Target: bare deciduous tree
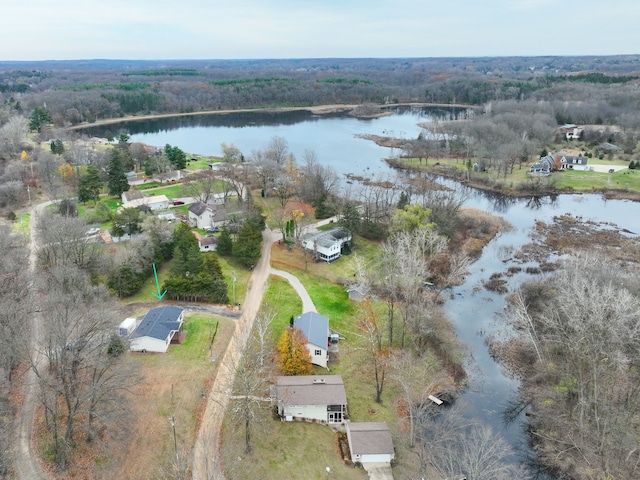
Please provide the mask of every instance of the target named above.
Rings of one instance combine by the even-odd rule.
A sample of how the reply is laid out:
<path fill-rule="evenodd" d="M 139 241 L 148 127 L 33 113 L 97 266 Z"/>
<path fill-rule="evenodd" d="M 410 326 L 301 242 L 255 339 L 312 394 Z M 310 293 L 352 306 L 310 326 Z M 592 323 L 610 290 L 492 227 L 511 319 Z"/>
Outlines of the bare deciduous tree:
<path fill-rule="evenodd" d="M 429 415 L 421 425 L 422 436 L 419 447 L 419 454 L 424 474 L 435 474 L 439 478 L 477 480 L 491 479 L 500 480 L 520 479 L 524 480 L 531 477 L 520 466 L 514 463 L 514 452 L 505 440 L 488 426 L 466 418 L 460 407 L 456 406 L 438 415 Z"/>
<path fill-rule="evenodd" d="M 38 250 L 39 264 L 46 268 L 50 268 L 58 266 L 76 266 L 83 269 L 91 269 L 95 267 L 102 252 L 102 245 L 88 238 L 86 234 L 87 228 L 85 221 L 79 218 L 68 216 L 62 216 L 50 212 L 46 212 L 36 220 L 36 226 L 41 245 Z"/>
<path fill-rule="evenodd" d="M 70 451 L 78 440 L 78 428 L 84 430 L 86 442 L 93 441 L 98 428 L 113 427 L 126 411 L 124 400 L 120 394 L 125 390 L 133 377 L 121 366 L 120 356 L 126 348 L 124 341 L 114 335 L 114 329 L 119 318 L 117 307 L 104 288 L 91 286 L 84 272 L 70 266 L 55 267 L 41 278 L 43 291 L 47 292 L 42 302 L 42 309 L 48 313 L 48 321 L 44 323 L 44 339 L 31 363 L 40 385 L 40 397 L 44 412 L 46 426 L 51 438 L 51 448 L 58 467 L 62 469 L 66 468 Z M 44 364 L 39 363 L 36 359 L 39 354 L 45 359 Z"/>

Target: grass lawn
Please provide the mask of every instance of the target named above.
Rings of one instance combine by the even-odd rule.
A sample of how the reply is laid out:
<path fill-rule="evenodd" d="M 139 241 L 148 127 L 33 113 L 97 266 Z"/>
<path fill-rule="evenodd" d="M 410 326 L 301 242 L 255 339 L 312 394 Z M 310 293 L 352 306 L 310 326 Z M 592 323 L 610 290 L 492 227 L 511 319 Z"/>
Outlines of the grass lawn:
<path fill-rule="evenodd" d="M 147 196 L 166 195 L 169 199 L 183 196 L 183 187 L 181 183 L 163 187 L 161 187 L 152 189 L 144 192 L 144 195 Z"/>
<path fill-rule="evenodd" d="M 342 462 L 339 454 L 335 432 L 325 425 L 311 424 L 300 422 L 283 422 L 273 419 L 267 412 L 263 412 L 262 417 L 253 422 L 257 427 L 254 433 L 254 452 L 248 455 L 244 454 L 243 427 L 237 428 L 227 416 L 223 434 L 226 441 L 233 443 L 226 449 L 235 452 L 234 458 L 224 459 L 229 478 L 242 479 L 327 480 L 325 479 L 364 480 L 368 477 L 364 469 L 347 466 Z M 330 468 L 331 473 L 327 476 L 326 467 Z"/>
<path fill-rule="evenodd" d="M 605 173 L 587 171 L 567 170 L 552 175 L 556 179 L 558 188 L 572 188 L 578 190 L 601 189 L 623 189 L 633 191 L 640 191 L 640 171 L 626 169 L 611 174 Z"/>
<path fill-rule="evenodd" d="M 142 191 L 145 190 L 158 187 L 161 185 L 157 182 L 155 181 L 151 181 L 146 183 L 140 184 L 135 186 L 135 189 Z"/>
<path fill-rule="evenodd" d="M 619 189 L 640 192 L 640 171 L 625 169 L 612 174 L 592 171 L 581 171 L 567 170 L 553 173 L 548 179 L 555 183 L 555 187 L 561 189 L 566 188 L 583 191 L 610 189 Z M 515 189 L 521 184 L 529 182 L 528 172 L 530 163 L 523 163 L 521 169 L 519 165 L 514 166 L 513 173 L 498 176 L 497 171 L 493 170 L 481 173 L 472 173 L 472 176 L 482 176 L 503 184 L 506 188 Z M 435 168 L 436 162 L 442 166 L 454 167 L 466 171 L 466 164 L 460 159 L 430 159 L 427 164 L 429 168 Z M 605 160 L 607 159 L 590 158 L 589 164 L 597 165 L 628 166 L 628 160 L 623 159 Z M 425 162 L 417 159 L 400 159 L 403 164 L 415 167 L 424 167 Z"/>
<path fill-rule="evenodd" d="M 274 310 L 277 314 L 271 326 L 275 339 L 281 335 L 285 328 L 289 326 L 290 318 L 302 314 L 302 301 L 295 290 L 291 286 L 287 280 L 277 276 L 271 275 L 268 281 L 266 290 L 262 301 L 261 308 L 269 308 Z"/>
<path fill-rule="evenodd" d="M 130 354 L 127 360 L 140 375 L 132 395 L 137 398 L 132 412 L 130 444 L 127 449 L 116 443 L 118 450 L 110 461 L 116 466 L 114 478 L 138 478 L 142 479 L 163 478 L 160 468 L 165 472 L 170 471 L 169 463 L 175 456 L 173 433 L 169 417 L 174 419 L 178 450 L 181 455 L 193 447 L 200 411 L 205 403 L 202 397 L 218 368 L 218 363 L 210 360 L 220 357 L 226 348 L 235 325 L 233 320 L 212 315 L 200 314 L 186 314 L 184 329 L 188 332 L 183 344 L 171 346 L 166 354 Z M 210 332 L 216 332 L 214 341 L 211 347 Z"/>
<path fill-rule="evenodd" d="M 186 169 L 190 171 L 195 171 L 204 169 L 208 168 L 212 161 L 221 160 L 214 157 L 210 157 L 192 156 L 191 158 L 196 158 L 196 161 L 188 161 Z"/>
<path fill-rule="evenodd" d="M 30 232 L 29 228 L 30 218 L 30 213 L 26 212 L 26 213 L 17 214 L 15 220 L 12 225 L 12 232 L 16 234 L 22 234 L 28 236 Z"/>

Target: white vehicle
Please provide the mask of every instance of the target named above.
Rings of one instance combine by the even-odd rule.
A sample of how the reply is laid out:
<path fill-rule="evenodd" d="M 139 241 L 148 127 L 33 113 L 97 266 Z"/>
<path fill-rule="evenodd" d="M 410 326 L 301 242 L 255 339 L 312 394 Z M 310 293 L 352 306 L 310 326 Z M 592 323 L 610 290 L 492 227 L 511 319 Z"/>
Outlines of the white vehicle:
<path fill-rule="evenodd" d="M 86 235 L 89 236 L 95 235 L 99 233 L 100 232 L 100 228 L 94 227 L 87 230 Z"/>

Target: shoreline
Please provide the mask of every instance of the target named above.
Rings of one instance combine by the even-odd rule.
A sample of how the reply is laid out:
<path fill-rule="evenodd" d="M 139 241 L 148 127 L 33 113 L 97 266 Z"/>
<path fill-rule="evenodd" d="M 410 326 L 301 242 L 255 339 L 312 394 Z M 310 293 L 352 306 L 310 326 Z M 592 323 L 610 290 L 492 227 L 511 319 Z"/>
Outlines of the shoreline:
<path fill-rule="evenodd" d="M 190 116 L 215 115 L 221 115 L 235 113 L 260 112 L 277 112 L 307 111 L 316 115 L 328 115 L 338 113 L 347 113 L 353 110 L 360 105 L 354 104 L 335 104 L 331 105 L 302 106 L 298 107 L 266 107 L 199 111 L 195 112 L 179 113 L 152 114 L 136 116 L 126 116 L 114 118 L 102 119 L 91 123 L 85 122 L 80 124 L 62 128 L 62 130 L 72 131 L 121 123 L 149 120 Z M 471 105 L 455 104 L 421 103 L 393 103 L 395 104 L 380 105 L 379 108 L 410 107 L 459 108 L 471 108 Z M 381 111 L 380 113 L 372 115 L 364 115 L 355 117 L 364 119 L 390 115 L 390 112 Z"/>

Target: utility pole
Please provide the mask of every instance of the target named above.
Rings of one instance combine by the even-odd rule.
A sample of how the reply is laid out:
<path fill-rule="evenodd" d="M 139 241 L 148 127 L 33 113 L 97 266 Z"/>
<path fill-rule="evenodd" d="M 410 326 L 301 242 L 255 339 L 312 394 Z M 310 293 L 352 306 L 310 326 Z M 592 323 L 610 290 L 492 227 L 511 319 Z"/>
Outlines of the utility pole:
<path fill-rule="evenodd" d="M 233 296 L 233 300 L 234 308 L 236 305 L 236 292 L 235 288 L 236 280 L 235 270 L 232 270 L 232 286 Z"/>
<path fill-rule="evenodd" d="M 176 459 L 176 466 L 178 466 L 179 462 L 178 452 L 177 447 L 177 442 L 175 424 L 174 418 L 173 414 L 170 418 L 172 429 L 173 430 L 174 448 Z"/>

